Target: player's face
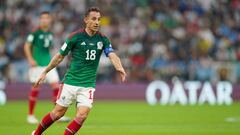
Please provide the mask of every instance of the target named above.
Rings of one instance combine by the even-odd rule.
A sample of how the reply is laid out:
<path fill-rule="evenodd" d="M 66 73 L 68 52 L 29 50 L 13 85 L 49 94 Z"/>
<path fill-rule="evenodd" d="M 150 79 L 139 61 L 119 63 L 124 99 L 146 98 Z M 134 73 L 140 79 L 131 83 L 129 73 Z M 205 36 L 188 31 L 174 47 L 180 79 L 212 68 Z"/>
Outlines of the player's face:
<path fill-rule="evenodd" d="M 87 17 L 86 16 L 84 20 L 86 24 L 86 28 L 92 31 L 97 32 L 98 31 L 100 26 L 100 22 L 101 14 L 98 12 L 92 11 L 92 13 L 91 11 Z"/>
<path fill-rule="evenodd" d="M 42 14 L 40 17 L 40 26 L 44 27 L 48 27 L 51 21 L 51 18 L 49 14 Z"/>

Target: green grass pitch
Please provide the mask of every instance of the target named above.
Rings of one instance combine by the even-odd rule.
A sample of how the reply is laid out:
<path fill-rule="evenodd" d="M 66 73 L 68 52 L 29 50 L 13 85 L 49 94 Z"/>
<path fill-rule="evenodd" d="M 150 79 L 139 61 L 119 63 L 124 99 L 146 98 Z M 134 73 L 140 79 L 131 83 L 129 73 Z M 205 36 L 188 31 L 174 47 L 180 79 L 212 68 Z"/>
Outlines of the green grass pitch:
<path fill-rule="evenodd" d="M 96 100 L 93 109 L 81 130 L 77 133 L 80 135 L 240 135 L 240 103 L 235 103 L 230 106 L 212 106 L 206 105 L 198 106 L 182 106 L 178 105 L 168 106 L 162 106 L 158 105 L 154 106 L 150 106 L 143 102 L 97 101 Z M 0 135 L 30 135 L 31 131 L 35 129 L 36 125 L 30 125 L 26 123 L 27 105 L 27 101 L 10 101 L 4 106 L 0 106 Z M 36 115 L 39 119 L 51 110 L 53 106 L 49 101 L 39 101 L 36 110 Z M 43 135 L 62 135 L 65 127 L 68 123 L 54 123 Z M 71 106 L 66 115 L 73 118 L 75 111 L 75 107 Z"/>

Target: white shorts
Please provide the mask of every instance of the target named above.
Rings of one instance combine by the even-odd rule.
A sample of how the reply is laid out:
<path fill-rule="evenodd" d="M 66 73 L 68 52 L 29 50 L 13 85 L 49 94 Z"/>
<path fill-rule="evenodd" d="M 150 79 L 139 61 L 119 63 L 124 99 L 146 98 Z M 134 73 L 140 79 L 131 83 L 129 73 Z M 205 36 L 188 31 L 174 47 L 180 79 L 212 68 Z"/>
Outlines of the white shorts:
<path fill-rule="evenodd" d="M 77 107 L 81 106 L 85 106 L 91 108 L 92 108 L 93 99 L 95 88 L 89 87 L 82 87 L 65 84 L 62 84 L 60 91 L 59 91 L 56 103 L 62 106 L 67 107 L 73 103 L 75 100 L 77 104 Z"/>
<path fill-rule="evenodd" d="M 37 66 L 39 67 L 31 67 L 29 71 L 29 79 L 31 83 L 35 83 L 39 78 L 41 74 L 45 69 L 47 67 L 41 67 Z M 48 83 L 58 83 L 59 81 L 59 77 L 56 69 L 55 68 L 53 69 L 47 73 L 45 81 Z"/>

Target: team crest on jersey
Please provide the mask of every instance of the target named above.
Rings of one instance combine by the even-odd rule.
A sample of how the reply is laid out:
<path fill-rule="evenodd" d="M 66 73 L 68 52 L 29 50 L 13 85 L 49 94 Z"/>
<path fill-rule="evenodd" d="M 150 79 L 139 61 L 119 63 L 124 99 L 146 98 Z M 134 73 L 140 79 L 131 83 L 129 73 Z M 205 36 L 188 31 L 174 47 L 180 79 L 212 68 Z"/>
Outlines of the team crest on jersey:
<path fill-rule="evenodd" d="M 98 42 L 97 45 L 97 49 L 98 49 L 102 50 L 103 44 L 102 42 Z"/>

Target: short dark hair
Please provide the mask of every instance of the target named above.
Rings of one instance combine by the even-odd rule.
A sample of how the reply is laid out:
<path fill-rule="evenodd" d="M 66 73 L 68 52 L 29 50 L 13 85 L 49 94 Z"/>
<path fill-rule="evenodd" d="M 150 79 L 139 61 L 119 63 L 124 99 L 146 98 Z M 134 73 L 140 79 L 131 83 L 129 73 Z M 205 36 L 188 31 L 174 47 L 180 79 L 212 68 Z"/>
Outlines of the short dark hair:
<path fill-rule="evenodd" d="M 91 7 L 86 11 L 85 16 L 86 18 L 90 13 L 90 12 L 94 11 L 95 12 L 99 12 L 101 15 L 101 12 L 99 8 L 97 7 Z"/>
<path fill-rule="evenodd" d="M 48 11 L 42 11 L 40 14 L 40 16 L 46 14 L 50 15 L 50 12 Z"/>

